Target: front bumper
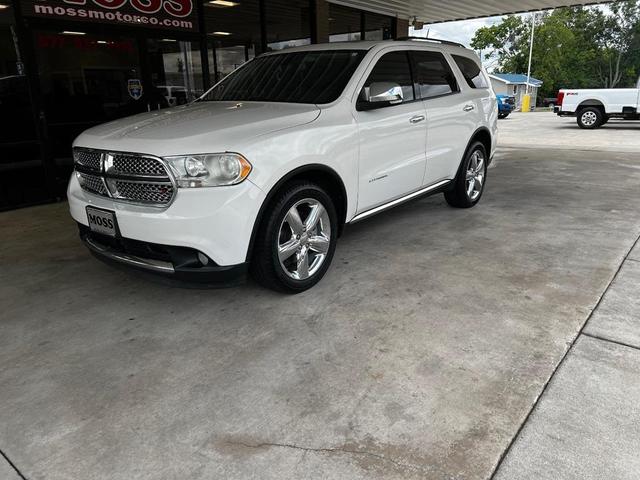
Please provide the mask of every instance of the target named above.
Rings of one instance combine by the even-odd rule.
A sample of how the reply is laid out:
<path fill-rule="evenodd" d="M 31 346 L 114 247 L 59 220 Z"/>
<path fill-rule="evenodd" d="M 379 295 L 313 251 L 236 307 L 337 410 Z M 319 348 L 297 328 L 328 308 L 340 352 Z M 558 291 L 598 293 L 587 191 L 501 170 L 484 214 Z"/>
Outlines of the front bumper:
<path fill-rule="evenodd" d="M 248 180 L 236 186 L 193 189 L 180 189 L 171 205 L 165 208 L 160 208 L 129 204 L 92 194 L 83 190 L 73 174 L 68 189 L 68 198 L 71 216 L 83 227 L 88 231 L 86 207 L 91 206 L 112 211 L 116 216 L 120 240 L 160 246 L 171 249 L 180 248 L 191 249 L 207 256 L 216 267 L 236 267 L 246 263 L 249 245 L 255 221 L 265 196 L 262 190 Z M 109 248 L 106 252 L 88 245 L 94 254 L 113 260 L 115 246 L 107 244 Z M 179 263 L 174 263 L 174 274 L 168 269 L 154 269 L 158 272 L 180 277 Z M 104 239 L 92 234 L 89 238 L 104 246 Z M 117 262 L 135 267 L 134 262 L 123 261 L 121 257 Z M 154 271 L 148 266 L 143 266 L 145 270 Z M 119 253 L 116 248 L 115 253 L 132 254 L 126 251 Z"/>
<path fill-rule="evenodd" d="M 234 285 L 240 283 L 245 279 L 248 268 L 248 263 L 228 266 L 219 266 L 209 259 L 202 256 L 201 252 L 191 248 L 170 246 L 137 241 L 124 238 L 113 238 L 90 231 L 88 227 L 79 224 L 80 237 L 92 254 L 106 263 L 116 266 L 122 266 L 184 282 L 217 285 Z"/>

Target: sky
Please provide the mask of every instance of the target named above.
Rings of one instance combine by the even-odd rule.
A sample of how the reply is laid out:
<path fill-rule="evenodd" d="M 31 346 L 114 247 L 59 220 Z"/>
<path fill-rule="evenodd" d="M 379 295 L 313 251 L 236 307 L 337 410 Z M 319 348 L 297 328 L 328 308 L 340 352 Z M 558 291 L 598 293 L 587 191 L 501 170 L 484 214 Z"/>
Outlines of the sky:
<path fill-rule="evenodd" d="M 453 41 L 460 43 L 470 48 L 470 43 L 474 36 L 476 31 L 480 28 L 500 23 L 504 16 L 495 16 L 491 17 L 426 25 L 420 30 L 415 30 L 410 26 L 409 33 L 410 36 L 428 37 Z M 484 66 L 491 72 L 495 68 L 496 58 L 487 60 L 483 59 Z M 606 13 L 611 12 L 606 4 L 601 4 L 593 7 L 601 9 Z M 531 13 L 518 14 L 518 16 L 530 18 Z"/>
<path fill-rule="evenodd" d="M 485 18 L 442 23 L 429 25 L 425 25 L 421 30 L 415 30 L 410 26 L 409 36 L 430 37 L 455 41 L 468 47 L 476 31 L 480 28 L 498 23 L 502 20 L 503 16 L 496 16 Z"/>

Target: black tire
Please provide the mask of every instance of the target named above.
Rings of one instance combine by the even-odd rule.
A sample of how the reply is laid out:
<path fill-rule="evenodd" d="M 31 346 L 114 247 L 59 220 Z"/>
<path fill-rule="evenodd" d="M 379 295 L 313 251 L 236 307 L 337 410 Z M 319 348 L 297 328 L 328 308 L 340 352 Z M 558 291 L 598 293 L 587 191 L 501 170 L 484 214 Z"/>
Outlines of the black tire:
<path fill-rule="evenodd" d="M 577 123 L 580 128 L 585 129 L 592 129 L 599 128 L 603 123 L 605 116 L 604 112 L 600 108 L 596 107 L 585 107 L 580 110 L 577 114 Z"/>
<path fill-rule="evenodd" d="M 605 115 L 603 120 L 602 125 L 604 125 L 609 122 L 610 118 L 610 116 L 606 115 Z"/>
<path fill-rule="evenodd" d="M 444 193 L 445 199 L 450 206 L 458 208 L 469 208 L 475 206 L 481 198 L 486 184 L 488 157 L 485 146 L 480 142 L 475 142 L 469 147 L 461 164 L 451 189 Z M 482 156 L 483 160 L 482 172 L 483 174 L 481 187 L 479 193 L 476 197 L 474 190 L 470 196 L 467 189 L 467 173 L 473 160 L 475 152 L 479 152 Z"/>
<path fill-rule="evenodd" d="M 338 218 L 334 204 L 330 196 L 320 187 L 313 183 L 305 181 L 294 181 L 284 186 L 270 204 L 257 234 L 250 269 L 252 276 L 257 282 L 266 287 L 280 292 L 295 293 L 303 292 L 318 283 L 328 270 L 334 254 L 337 240 L 338 226 Z M 281 226 L 286 225 L 285 217 L 288 213 L 297 203 L 307 199 L 311 199 L 320 203 L 326 212 L 330 226 L 329 245 L 323 261 L 319 265 L 318 269 L 306 279 L 294 279 L 289 275 L 280 261 L 278 253 L 278 246 L 281 241 Z M 303 222 L 309 217 L 304 217 L 301 212 L 300 217 Z M 311 254 L 315 253 L 310 249 Z"/>

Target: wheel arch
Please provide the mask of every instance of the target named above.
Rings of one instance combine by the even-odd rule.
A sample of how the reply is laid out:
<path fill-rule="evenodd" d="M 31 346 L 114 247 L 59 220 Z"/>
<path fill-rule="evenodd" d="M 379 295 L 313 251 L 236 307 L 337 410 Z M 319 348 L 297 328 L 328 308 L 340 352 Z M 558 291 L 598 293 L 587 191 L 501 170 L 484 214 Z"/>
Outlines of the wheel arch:
<path fill-rule="evenodd" d="M 605 115 L 606 113 L 606 109 L 605 105 L 602 101 L 595 98 L 591 98 L 581 102 L 576 108 L 576 112 L 580 112 L 580 110 L 581 110 L 588 107 L 596 107 L 601 109 Z"/>
<path fill-rule="evenodd" d="M 484 146 L 488 156 L 487 165 L 491 164 L 492 142 L 492 138 L 490 130 L 486 126 L 482 126 L 475 131 L 468 142 L 460 161 L 454 180 L 449 187 L 453 188 L 455 181 L 459 175 L 465 159 L 471 147 L 474 143 L 479 141 Z"/>
<path fill-rule="evenodd" d="M 461 164 L 466 156 L 472 144 L 478 141 L 484 146 L 490 161 L 492 150 L 492 138 L 491 133 L 487 127 L 479 127 L 474 133 L 471 137 L 465 149 L 463 157 L 461 160 Z"/>
<path fill-rule="evenodd" d="M 347 205 L 347 197 L 346 188 L 342 179 L 336 171 L 327 165 L 319 164 L 308 164 L 294 169 L 283 176 L 268 192 L 259 210 L 254 223 L 248 248 L 246 257 L 247 261 L 251 261 L 255 244 L 255 240 L 264 219 L 265 213 L 279 191 L 288 183 L 295 180 L 306 180 L 317 184 L 324 188 L 333 200 L 338 214 L 338 236 L 342 233 L 346 221 Z"/>

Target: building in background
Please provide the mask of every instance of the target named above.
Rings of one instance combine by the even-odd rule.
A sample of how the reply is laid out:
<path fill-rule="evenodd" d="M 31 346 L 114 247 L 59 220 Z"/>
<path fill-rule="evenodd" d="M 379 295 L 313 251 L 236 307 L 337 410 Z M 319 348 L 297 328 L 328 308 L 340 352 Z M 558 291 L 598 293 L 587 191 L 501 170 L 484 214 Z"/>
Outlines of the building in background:
<path fill-rule="evenodd" d="M 80 132 L 92 126 L 128 115 L 187 103 L 200 95 L 214 83 L 248 60 L 263 52 L 326 41 L 382 40 L 408 35 L 408 21 L 376 12 L 374 7 L 368 11 L 320 0 L 0 0 L 0 210 L 62 198 L 72 168 L 71 143 Z"/>
<path fill-rule="evenodd" d="M 489 75 L 492 86 L 496 94 L 514 96 L 516 103 L 516 109 L 520 109 L 522 104 L 522 98 L 527 92 L 527 74 L 508 74 L 494 73 Z M 531 105 L 535 106 L 538 90 L 543 82 L 532 77 L 529 77 L 529 92 L 531 96 Z"/>

